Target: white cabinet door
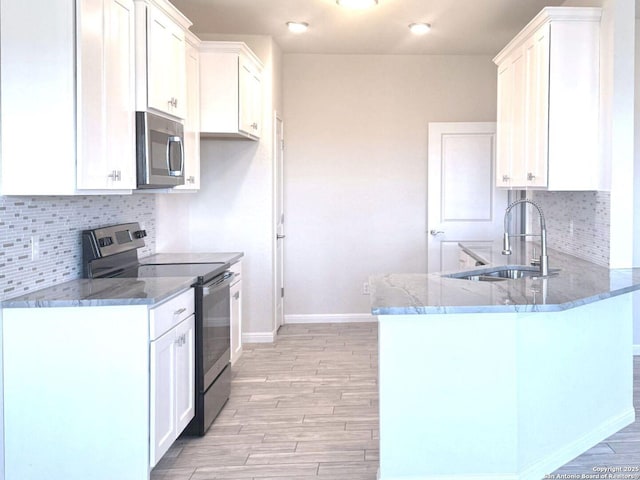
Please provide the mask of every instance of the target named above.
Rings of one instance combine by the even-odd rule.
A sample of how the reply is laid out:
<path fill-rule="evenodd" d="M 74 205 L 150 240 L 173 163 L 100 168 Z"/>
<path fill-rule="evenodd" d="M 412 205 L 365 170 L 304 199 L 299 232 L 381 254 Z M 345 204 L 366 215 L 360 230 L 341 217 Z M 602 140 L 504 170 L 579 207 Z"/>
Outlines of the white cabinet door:
<path fill-rule="evenodd" d="M 200 52 L 201 79 L 200 98 L 200 135 L 214 137 L 242 137 L 257 140 L 260 136 L 262 112 L 262 90 L 261 75 L 262 65 L 257 57 L 243 42 L 202 42 Z"/>
<path fill-rule="evenodd" d="M 187 112 L 184 124 L 185 176 L 185 184 L 173 188 L 180 190 L 196 190 L 200 188 L 200 97 L 200 83 L 199 79 L 200 73 L 199 54 L 198 49 L 194 46 L 187 44 L 186 55 L 186 81 L 187 87 L 186 92 L 187 108 Z"/>
<path fill-rule="evenodd" d="M 498 112 L 497 135 L 496 164 L 496 185 L 502 187 L 513 187 L 520 186 L 524 181 L 526 168 L 524 151 L 525 119 L 526 106 L 521 91 L 526 81 L 526 60 L 522 50 L 517 50 L 498 67 Z"/>
<path fill-rule="evenodd" d="M 526 99 L 525 126 L 527 134 L 524 138 L 524 154 L 526 167 L 523 185 L 529 187 L 546 187 L 548 175 L 548 136 L 549 114 L 549 39 L 550 25 L 546 24 L 539 28 L 524 46 L 526 81 L 524 98 Z"/>
<path fill-rule="evenodd" d="M 77 189 L 132 189 L 136 187 L 135 168 L 135 110 L 133 4 L 132 0 L 82 0 L 78 18 L 78 32 L 80 39 L 78 47 L 78 116 Z M 97 26 L 100 34 L 96 35 Z"/>
<path fill-rule="evenodd" d="M 241 56 L 239 62 L 239 111 L 240 115 L 239 122 L 239 130 L 250 136 L 256 137 L 260 137 L 261 120 L 260 116 L 262 112 L 261 103 L 261 77 L 252 64 L 245 58 Z"/>
<path fill-rule="evenodd" d="M 150 467 L 155 466 L 194 416 L 195 402 L 195 336 L 194 315 L 192 314 L 158 338 L 150 343 L 150 445 Z M 161 315 L 173 318 L 183 312 L 175 313 L 172 307 L 163 311 L 156 310 L 156 316 Z M 162 319 L 156 318 L 157 324 L 163 324 Z"/>
<path fill-rule="evenodd" d="M 176 437 L 175 431 L 176 421 L 176 399 L 175 395 L 176 387 L 176 359 L 177 341 L 174 328 L 150 344 L 150 447 L 150 465 L 154 467 L 174 441 Z"/>
<path fill-rule="evenodd" d="M 177 438 L 194 416 L 195 402 L 195 373 L 194 369 L 195 349 L 195 336 L 194 315 L 192 315 L 176 327 L 175 331 L 177 350 L 176 348 L 175 369 L 175 391 L 176 419 L 175 434 Z"/>
<path fill-rule="evenodd" d="M 105 0 L 106 27 L 105 48 L 105 111 L 106 149 L 108 188 L 123 189 L 136 189 L 135 138 L 135 67 L 134 8 L 132 0 Z"/>
<path fill-rule="evenodd" d="M 231 329 L 230 335 L 231 347 L 231 361 L 232 366 L 242 354 L 242 282 L 241 280 L 231 285 L 230 289 Z"/>
<path fill-rule="evenodd" d="M 166 15 L 154 6 L 149 6 L 148 12 L 147 37 L 147 69 L 148 107 L 184 119 L 186 110 L 185 91 L 185 35 L 183 30 Z"/>

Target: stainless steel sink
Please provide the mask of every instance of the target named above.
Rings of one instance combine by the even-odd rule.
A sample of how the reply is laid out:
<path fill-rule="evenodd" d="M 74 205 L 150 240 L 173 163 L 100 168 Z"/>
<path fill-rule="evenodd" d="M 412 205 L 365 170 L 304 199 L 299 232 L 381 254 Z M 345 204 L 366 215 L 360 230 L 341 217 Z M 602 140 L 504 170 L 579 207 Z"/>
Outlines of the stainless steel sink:
<path fill-rule="evenodd" d="M 503 281 L 509 279 L 534 278 L 541 278 L 539 267 L 535 266 L 521 265 L 507 265 L 505 266 L 481 268 L 470 271 L 459 272 L 442 275 L 446 277 L 474 281 L 484 281 L 488 282 L 499 281 Z M 559 269 L 551 269 L 548 276 L 557 275 Z"/>

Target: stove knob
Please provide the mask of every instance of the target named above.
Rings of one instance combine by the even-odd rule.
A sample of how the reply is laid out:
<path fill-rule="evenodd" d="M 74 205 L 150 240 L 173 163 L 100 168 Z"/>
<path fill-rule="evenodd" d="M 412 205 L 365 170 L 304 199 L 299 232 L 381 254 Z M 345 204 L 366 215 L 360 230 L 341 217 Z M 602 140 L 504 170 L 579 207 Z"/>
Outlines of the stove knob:
<path fill-rule="evenodd" d="M 133 232 L 133 237 L 137 239 L 139 239 L 143 238 L 147 236 L 146 230 L 140 230 Z"/>
<path fill-rule="evenodd" d="M 98 243 L 100 247 L 105 247 L 109 246 L 113 244 L 113 240 L 112 237 L 103 237 L 98 239 Z"/>

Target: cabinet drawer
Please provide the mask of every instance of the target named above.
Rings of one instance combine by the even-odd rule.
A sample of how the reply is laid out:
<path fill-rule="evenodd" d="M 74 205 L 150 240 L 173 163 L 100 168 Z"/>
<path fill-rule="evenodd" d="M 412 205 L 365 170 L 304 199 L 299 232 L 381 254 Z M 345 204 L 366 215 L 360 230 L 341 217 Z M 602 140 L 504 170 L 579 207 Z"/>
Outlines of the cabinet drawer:
<path fill-rule="evenodd" d="M 176 325 L 191 315 L 195 313 L 194 294 L 192 287 L 186 291 L 149 310 L 149 318 L 150 340 L 156 339 L 175 325 Z"/>

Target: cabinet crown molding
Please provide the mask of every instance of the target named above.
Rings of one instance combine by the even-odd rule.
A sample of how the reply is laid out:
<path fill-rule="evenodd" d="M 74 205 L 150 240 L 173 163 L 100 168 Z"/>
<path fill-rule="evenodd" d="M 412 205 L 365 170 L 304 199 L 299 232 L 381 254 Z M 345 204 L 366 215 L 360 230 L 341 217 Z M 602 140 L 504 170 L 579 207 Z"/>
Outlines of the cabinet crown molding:
<path fill-rule="evenodd" d="M 182 27 L 186 32 L 192 26 L 192 22 L 181 12 L 172 4 L 168 1 L 164 0 L 133 0 L 137 3 L 141 3 L 147 5 L 153 5 L 159 9 Z"/>
<path fill-rule="evenodd" d="M 235 53 L 244 55 L 254 62 L 260 71 L 265 67 L 259 57 L 250 49 L 246 43 L 234 41 L 202 41 L 200 45 L 200 51 L 204 53 L 208 52 L 217 53 Z"/>
<path fill-rule="evenodd" d="M 518 47 L 530 37 L 539 27 L 548 22 L 572 22 L 574 21 L 599 23 L 602 15 L 602 9 L 598 7 L 545 7 L 499 52 L 493 60 L 494 64 L 500 64 L 511 51 Z"/>

